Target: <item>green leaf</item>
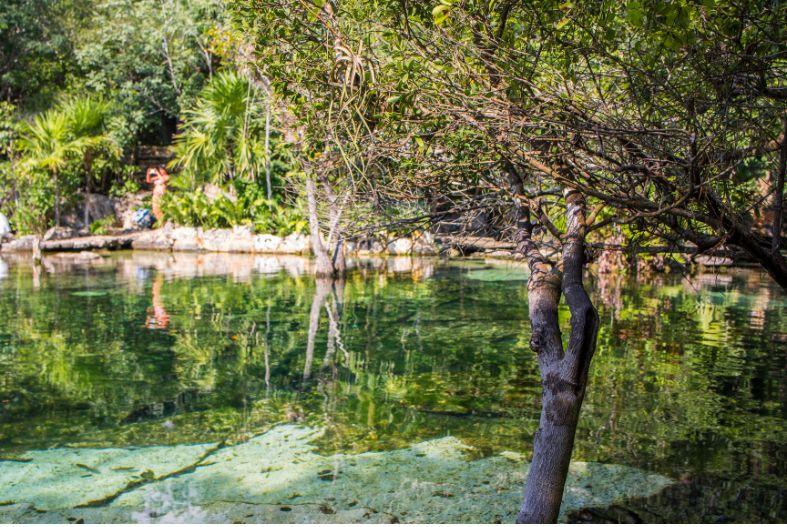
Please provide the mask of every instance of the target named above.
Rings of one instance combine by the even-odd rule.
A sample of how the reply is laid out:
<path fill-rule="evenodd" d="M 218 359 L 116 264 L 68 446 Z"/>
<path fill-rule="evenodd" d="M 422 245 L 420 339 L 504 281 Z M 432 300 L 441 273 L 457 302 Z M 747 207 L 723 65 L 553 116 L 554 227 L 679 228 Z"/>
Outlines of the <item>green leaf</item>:
<path fill-rule="evenodd" d="M 444 23 L 450 13 L 451 6 L 443 4 L 441 4 L 434 7 L 432 11 L 433 20 L 436 25 L 440 25 Z"/>

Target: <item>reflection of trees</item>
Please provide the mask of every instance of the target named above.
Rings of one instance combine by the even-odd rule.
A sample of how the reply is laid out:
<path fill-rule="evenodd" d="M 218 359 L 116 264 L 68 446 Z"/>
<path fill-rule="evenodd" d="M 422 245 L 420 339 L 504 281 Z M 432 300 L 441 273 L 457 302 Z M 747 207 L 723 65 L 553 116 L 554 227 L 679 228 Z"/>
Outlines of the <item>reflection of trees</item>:
<path fill-rule="evenodd" d="M 254 275 L 245 283 L 228 274 L 185 279 L 171 273 L 158 289 L 170 319 L 168 332 L 143 330 L 157 274 L 149 273 L 139 280 L 141 291 L 132 291 L 108 268 L 65 274 L 45 274 L 41 289 L 33 295 L 31 271 L 12 268 L 0 287 L 0 401 L 13 401 L 0 408 L 0 435 L 8 444 L 31 440 L 21 434 L 32 430 L 42 445 L 78 440 L 100 444 L 204 441 L 252 434 L 286 418 L 288 410 L 312 423 L 329 426 L 323 445 L 327 449 L 360 450 L 396 447 L 448 433 L 459 436 L 484 452 L 503 449 L 521 450 L 536 427 L 540 387 L 525 327 L 527 308 L 524 291 L 508 282 L 485 282 L 467 279 L 460 272 L 442 269 L 431 280 L 412 280 L 408 274 L 355 273 L 339 284 L 286 274 Z M 783 297 L 748 273 L 687 287 L 667 277 L 659 284 L 636 284 L 625 281 L 612 285 L 620 305 L 599 303 L 604 323 L 577 442 L 577 458 L 638 465 L 677 475 L 672 467 L 699 467 L 728 478 L 749 470 L 762 480 L 780 481 L 783 466 L 785 409 L 785 306 Z M 160 414 L 177 425 L 173 430 L 163 429 Z M 85 289 L 102 293 L 95 296 L 74 296 Z"/>

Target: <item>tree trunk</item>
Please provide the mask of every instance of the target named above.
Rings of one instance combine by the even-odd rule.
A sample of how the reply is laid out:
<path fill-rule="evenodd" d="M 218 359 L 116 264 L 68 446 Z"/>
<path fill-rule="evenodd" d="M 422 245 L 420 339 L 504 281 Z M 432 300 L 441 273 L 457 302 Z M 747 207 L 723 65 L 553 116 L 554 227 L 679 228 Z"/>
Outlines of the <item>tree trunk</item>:
<path fill-rule="evenodd" d="M 85 197 L 84 224 L 86 229 L 89 230 L 90 226 L 89 216 L 90 196 L 90 188 L 89 179 L 87 180 L 85 191 Z"/>
<path fill-rule="evenodd" d="M 55 220 L 55 225 L 60 228 L 60 186 L 59 177 L 57 173 L 54 174 L 55 194 L 54 206 Z"/>
<path fill-rule="evenodd" d="M 86 172 L 85 195 L 84 226 L 86 230 L 90 230 L 90 216 L 89 212 L 90 200 L 90 171 L 88 167 L 88 162 L 86 161 Z"/>
<path fill-rule="evenodd" d="M 779 163 L 775 188 L 776 191 L 774 203 L 774 214 L 771 252 L 775 255 L 779 252 L 781 243 L 783 212 L 783 205 L 785 182 L 785 172 L 787 172 L 787 116 L 784 119 L 784 129 L 785 133 L 782 142 L 780 150 Z"/>
<path fill-rule="evenodd" d="M 264 144 L 265 154 L 265 159 L 266 163 L 265 167 L 266 183 L 266 192 L 267 198 L 270 202 L 272 199 L 271 169 L 270 148 L 270 136 L 271 114 L 271 97 L 269 91 L 266 100 L 265 140 Z"/>
<path fill-rule="evenodd" d="M 718 224 L 713 226 L 721 235 L 725 235 L 730 243 L 738 246 L 745 251 L 757 262 L 762 266 L 782 289 L 787 293 L 787 261 L 779 251 L 774 252 L 766 239 L 752 230 L 750 225 L 739 219 L 725 207 L 721 199 L 709 190 L 702 194 L 703 200 L 713 217 L 718 219 Z"/>
<path fill-rule="evenodd" d="M 527 258 L 531 273 L 528 285 L 529 312 L 532 330 L 531 347 L 537 354 L 542 387 L 542 407 L 539 426 L 534 439 L 533 458 L 526 482 L 523 503 L 516 520 L 520 523 L 553 523 L 557 521 L 572 452 L 581 405 L 584 397 L 590 361 L 595 350 L 599 321 L 597 313 L 584 288 L 582 274 L 584 264 L 585 226 L 584 200 L 581 194 L 570 188 L 564 192 L 567 209 L 567 230 L 563 243 L 563 272 L 544 257 L 531 239 L 532 229 L 528 207 L 517 205 L 517 249 Z M 571 332 L 568 347 L 564 352 L 558 321 L 558 304 L 562 291 L 571 312 Z"/>
<path fill-rule="evenodd" d="M 307 172 L 306 179 L 306 188 L 307 202 L 309 217 L 309 225 L 311 245 L 316 261 L 315 274 L 319 277 L 327 277 L 334 276 L 335 272 L 330 258 L 321 238 L 317 208 L 316 186 L 314 176 Z"/>

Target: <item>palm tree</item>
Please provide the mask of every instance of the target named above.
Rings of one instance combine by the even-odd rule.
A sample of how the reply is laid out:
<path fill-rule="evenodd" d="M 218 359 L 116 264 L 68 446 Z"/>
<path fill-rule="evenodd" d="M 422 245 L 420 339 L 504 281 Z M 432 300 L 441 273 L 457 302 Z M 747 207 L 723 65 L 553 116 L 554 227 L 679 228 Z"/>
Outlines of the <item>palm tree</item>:
<path fill-rule="evenodd" d="M 264 131 L 260 125 L 266 115 L 262 94 L 249 80 L 235 72 L 225 71 L 214 76 L 202 91 L 194 108 L 185 112 L 185 120 L 181 132 L 175 137 L 174 148 L 178 159 L 177 163 L 190 176 L 194 187 L 198 179 L 219 183 L 238 177 L 254 180 L 261 163 L 265 158 Z"/>
<path fill-rule="evenodd" d="M 38 115 L 30 122 L 23 124 L 20 142 L 20 149 L 24 157 L 22 165 L 26 170 L 43 170 L 49 173 L 52 178 L 54 186 L 54 210 L 56 226 L 60 226 L 61 178 L 62 172 L 74 162 L 80 162 L 84 171 L 86 180 L 85 226 L 89 225 L 88 207 L 93 160 L 100 154 L 112 160 L 120 157 L 120 149 L 113 137 L 106 132 L 106 124 L 109 108 L 105 102 L 88 97 L 68 100 L 54 109 Z"/>
<path fill-rule="evenodd" d="M 63 105 L 75 151 L 81 153 L 85 182 L 84 224 L 87 229 L 90 225 L 89 210 L 93 162 L 97 155 L 102 155 L 109 159 L 118 159 L 121 153 L 118 143 L 113 136 L 107 133 L 107 122 L 111 106 L 105 101 L 88 97 L 81 97 L 69 100 Z"/>
<path fill-rule="evenodd" d="M 45 170 L 51 175 L 55 191 L 54 202 L 55 224 L 60 227 L 60 176 L 63 170 L 76 153 L 74 145 L 71 140 L 68 122 L 64 113 L 56 110 L 51 110 L 36 116 L 32 121 L 22 125 L 21 136 L 19 147 L 25 157 L 21 167 L 26 170 Z"/>

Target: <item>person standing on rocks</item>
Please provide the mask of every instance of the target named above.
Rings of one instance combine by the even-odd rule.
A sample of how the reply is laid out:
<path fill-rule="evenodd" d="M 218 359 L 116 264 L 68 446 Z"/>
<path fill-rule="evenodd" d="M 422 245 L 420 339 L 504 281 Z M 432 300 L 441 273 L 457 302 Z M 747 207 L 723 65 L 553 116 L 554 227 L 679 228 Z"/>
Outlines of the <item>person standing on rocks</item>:
<path fill-rule="evenodd" d="M 152 210 L 155 217 L 160 225 L 163 221 L 163 213 L 161 209 L 161 200 L 166 191 L 168 182 L 170 177 L 163 166 L 158 168 L 150 167 L 146 173 L 146 182 L 154 185 L 152 199 Z"/>

